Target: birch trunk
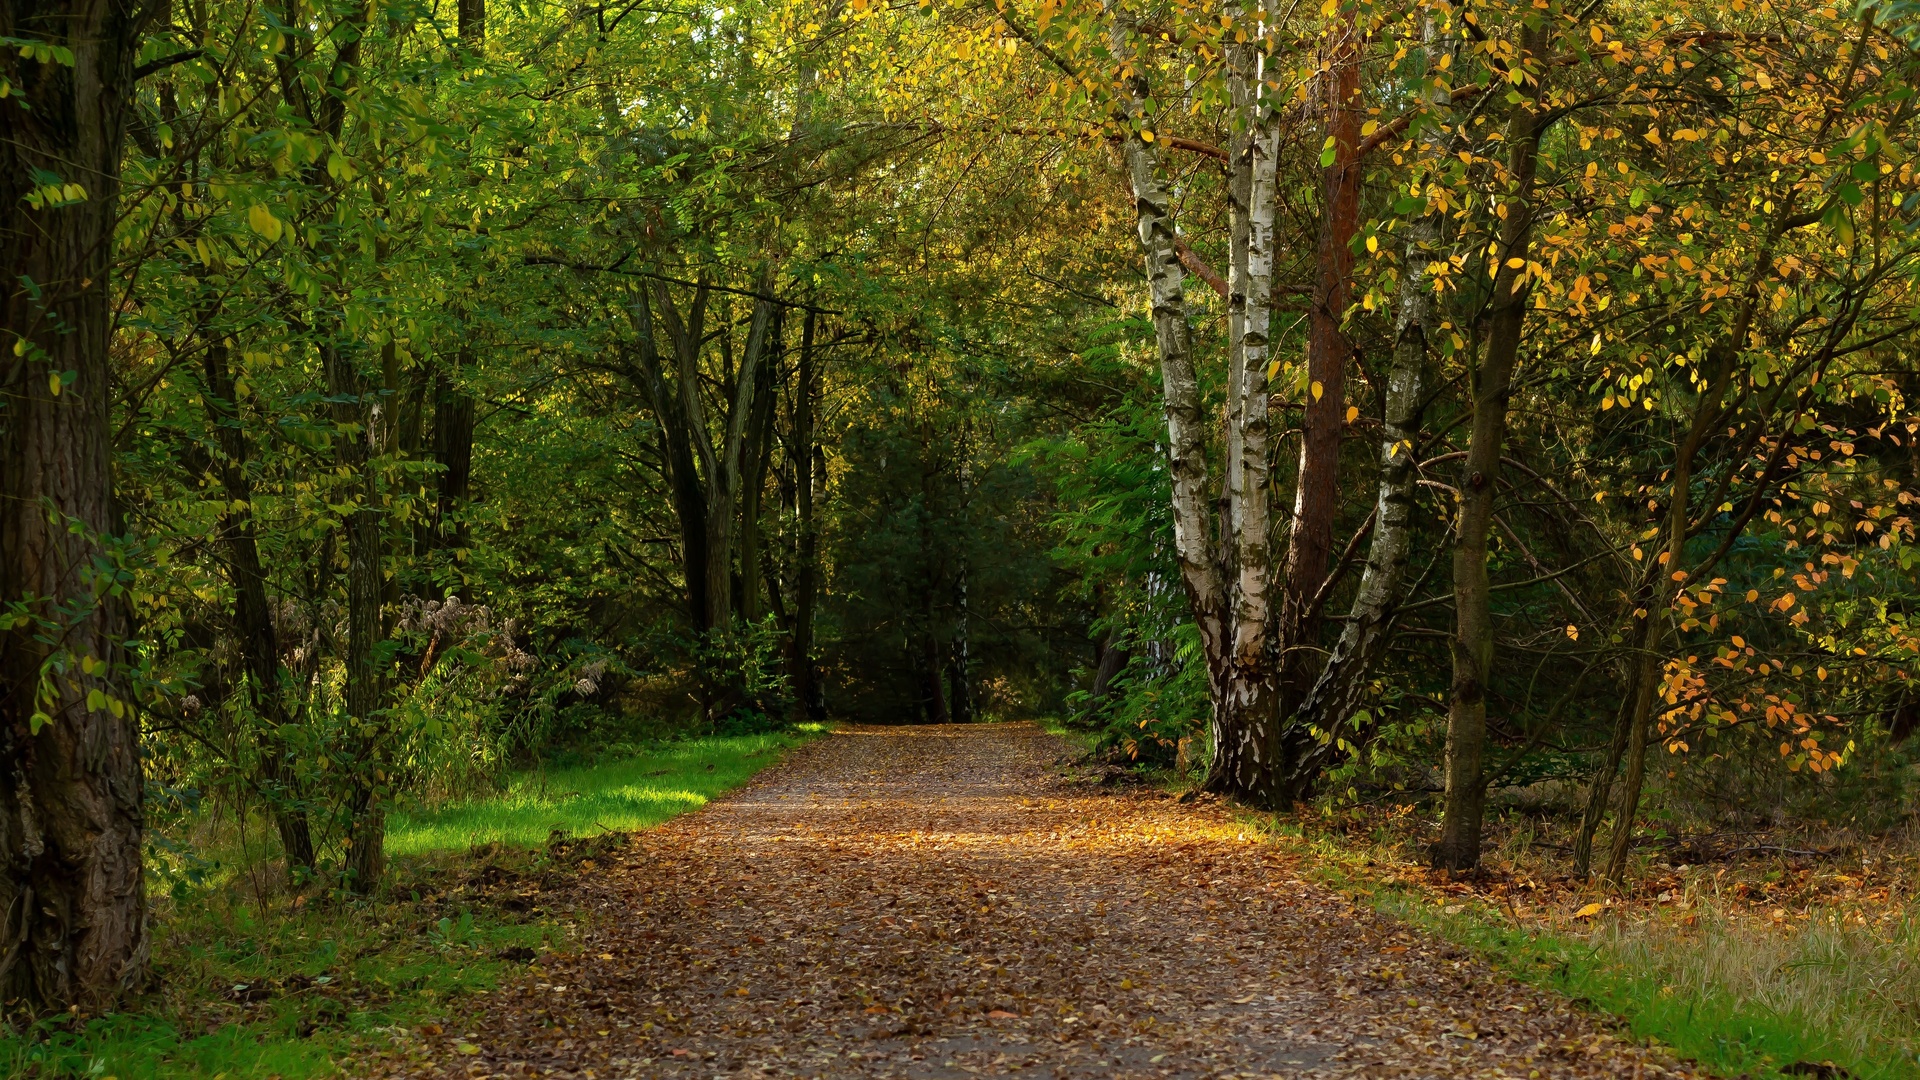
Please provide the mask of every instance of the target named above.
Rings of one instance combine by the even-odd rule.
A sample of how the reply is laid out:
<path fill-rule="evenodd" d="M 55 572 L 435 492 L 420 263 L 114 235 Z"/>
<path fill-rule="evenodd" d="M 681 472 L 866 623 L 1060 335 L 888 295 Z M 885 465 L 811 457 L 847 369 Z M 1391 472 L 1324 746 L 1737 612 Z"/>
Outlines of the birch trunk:
<path fill-rule="evenodd" d="M 1135 203 L 1136 231 L 1145 259 L 1152 315 L 1163 382 L 1163 405 L 1168 428 L 1168 453 L 1176 557 L 1206 657 L 1213 708 L 1210 729 L 1217 765 L 1210 773 L 1228 778 L 1220 787 L 1230 791 L 1244 778 L 1238 768 L 1220 769 L 1219 754 L 1232 752 L 1242 743 L 1233 716 L 1221 710 L 1228 618 L 1208 525 L 1208 472 L 1204 438 L 1206 421 L 1195 374 L 1181 264 L 1176 253 L 1173 202 L 1162 179 L 1157 145 L 1143 137 L 1154 121 L 1145 111 L 1151 87 L 1143 69 L 1134 60 L 1131 20 L 1115 0 L 1105 0 L 1113 59 L 1126 70 L 1126 94 L 1118 110 L 1129 129 L 1123 135 L 1123 152 Z"/>
<path fill-rule="evenodd" d="M 1472 430 L 1461 480 L 1453 565 L 1456 628 L 1451 643 L 1452 669 L 1445 765 L 1445 803 L 1441 835 L 1431 852 L 1434 867 L 1466 871 L 1478 866 L 1486 789 L 1484 765 L 1486 718 L 1486 683 L 1491 671 L 1493 641 L 1487 561 L 1489 532 L 1507 423 L 1507 409 L 1530 290 L 1525 264 L 1529 254 L 1538 145 L 1543 128 L 1537 107 L 1545 87 L 1534 77 L 1531 102 L 1517 104 L 1506 135 L 1509 152 L 1504 221 L 1499 239 L 1486 351 L 1474 377 Z M 1546 40 L 1545 28 L 1525 32 L 1521 63 L 1540 54 Z"/>
<path fill-rule="evenodd" d="M 1250 57 L 1252 86 L 1245 96 L 1247 125 L 1244 267 L 1235 266 L 1242 287 L 1233 290 L 1232 302 L 1242 310 L 1233 347 L 1230 424 L 1239 453 L 1230 464 L 1232 497 L 1228 533 L 1233 550 L 1232 637 L 1220 711 L 1232 720 L 1240 745 L 1215 748 L 1220 786 L 1262 806 L 1271 803 L 1277 775 L 1281 705 L 1270 591 L 1273 575 L 1268 390 L 1271 303 L 1279 116 L 1264 92 L 1264 49 L 1254 49 Z"/>

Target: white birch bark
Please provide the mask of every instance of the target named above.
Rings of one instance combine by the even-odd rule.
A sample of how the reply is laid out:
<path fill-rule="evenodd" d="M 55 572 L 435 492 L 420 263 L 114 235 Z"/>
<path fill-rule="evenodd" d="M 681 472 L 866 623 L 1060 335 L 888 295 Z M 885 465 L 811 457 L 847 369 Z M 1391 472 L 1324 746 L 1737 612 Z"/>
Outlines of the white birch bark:
<path fill-rule="evenodd" d="M 1243 465 L 1245 451 L 1243 435 L 1248 369 L 1244 346 L 1248 296 L 1251 166 L 1249 151 L 1251 88 L 1249 77 L 1256 62 L 1253 42 L 1230 42 L 1226 48 L 1227 91 L 1231 105 L 1228 146 L 1229 257 L 1227 279 L 1227 372 L 1224 417 L 1226 456 L 1219 530 L 1223 574 L 1229 581 L 1237 574 L 1238 546 L 1232 541 L 1245 497 Z M 1245 18 L 1244 6 L 1235 0 L 1225 5 L 1224 13 L 1237 28 Z"/>
<path fill-rule="evenodd" d="M 1279 115 L 1264 88 L 1265 56 L 1257 49 L 1253 59 L 1253 87 L 1248 99 L 1246 263 L 1242 288 L 1234 292 L 1244 311 L 1237 348 L 1239 382 L 1234 388 L 1241 458 L 1237 463 L 1236 487 L 1239 495 L 1231 522 L 1237 569 L 1233 655 L 1244 676 L 1270 682 L 1274 677 L 1270 640 L 1273 624 L 1269 588 L 1272 576 L 1268 401 L 1271 306 Z"/>
<path fill-rule="evenodd" d="M 1116 0 L 1105 0 L 1113 58 L 1124 69 L 1127 94 L 1117 109 L 1134 130 L 1124 133 L 1123 151 L 1135 200 L 1137 234 L 1145 259 L 1163 383 L 1163 400 L 1168 429 L 1168 463 L 1173 487 L 1172 498 L 1176 556 L 1208 658 L 1210 674 L 1216 681 L 1227 635 L 1219 578 L 1208 531 L 1207 508 L 1208 469 L 1205 454 L 1205 418 L 1194 369 L 1182 269 L 1176 254 L 1172 201 L 1161 176 L 1158 149 L 1140 130 L 1150 130 L 1150 118 L 1144 115 L 1150 85 L 1132 50 L 1131 21 Z"/>

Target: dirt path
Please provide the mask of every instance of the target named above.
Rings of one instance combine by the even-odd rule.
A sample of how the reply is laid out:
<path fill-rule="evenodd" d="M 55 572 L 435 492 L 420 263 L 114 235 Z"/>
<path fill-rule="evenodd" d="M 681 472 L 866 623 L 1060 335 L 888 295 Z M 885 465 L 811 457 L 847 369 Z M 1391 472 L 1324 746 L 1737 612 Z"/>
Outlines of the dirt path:
<path fill-rule="evenodd" d="M 1064 782 L 1050 766 L 1064 748 L 1031 725 L 847 729 L 807 748 L 727 799 L 645 835 L 587 876 L 579 950 L 547 960 L 485 1003 L 485 1019 L 417 1045 L 410 1070 L 448 1076 L 679 1077 L 962 1077 L 1491 1076 L 1530 1078 L 1671 1073 L 1672 1064 L 1606 1036 L 1563 1002 L 1508 982 L 1445 947 L 1301 881 L 1286 856 L 1243 835 L 1224 810 L 1177 805 L 1159 792 L 1112 794 Z"/>

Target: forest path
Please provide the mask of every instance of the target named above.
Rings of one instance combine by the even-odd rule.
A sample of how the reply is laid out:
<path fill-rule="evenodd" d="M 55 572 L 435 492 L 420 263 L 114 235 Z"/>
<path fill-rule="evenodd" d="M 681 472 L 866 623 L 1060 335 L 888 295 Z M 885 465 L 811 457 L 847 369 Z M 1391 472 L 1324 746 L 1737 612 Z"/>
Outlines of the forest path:
<path fill-rule="evenodd" d="M 1160 791 L 1094 791 L 1051 768 L 1065 747 L 1030 724 L 946 727 L 849 727 L 808 746 L 728 798 L 641 835 L 585 874 L 578 894 L 579 946 L 484 1000 L 478 1021 L 416 1045 L 400 1071 L 446 1076 L 671 1077 L 951 1077 L 1504 1076 L 1525 1078 L 1672 1075 L 1674 1064 L 1610 1037 L 1564 1001 L 1513 983 L 1439 943 L 1300 879 L 1293 858 L 1245 833 L 1222 808 L 1178 805 Z"/>

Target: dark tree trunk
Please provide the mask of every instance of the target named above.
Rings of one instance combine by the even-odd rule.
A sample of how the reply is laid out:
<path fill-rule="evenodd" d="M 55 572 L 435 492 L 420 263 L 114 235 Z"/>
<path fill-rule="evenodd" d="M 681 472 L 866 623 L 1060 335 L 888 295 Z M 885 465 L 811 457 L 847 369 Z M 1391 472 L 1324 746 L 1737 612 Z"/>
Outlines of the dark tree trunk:
<path fill-rule="evenodd" d="M 1097 710 L 1104 704 L 1113 680 L 1125 666 L 1130 656 L 1129 651 L 1121 644 L 1122 634 L 1118 628 L 1108 633 L 1100 646 L 1090 692 L 1090 710 Z"/>
<path fill-rule="evenodd" d="M 1540 81 L 1531 81 L 1532 102 L 1517 103 L 1507 131 L 1509 188 L 1502 206 L 1504 210 L 1485 356 L 1473 374 L 1473 417 L 1468 453 L 1462 473 L 1453 565 L 1456 628 L 1451 642 L 1452 672 L 1445 764 L 1445 803 L 1441 835 L 1430 854 L 1435 868 L 1468 870 L 1478 868 L 1487 784 L 1484 765 L 1486 732 L 1486 687 L 1491 673 L 1493 637 L 1488 570 L 1488 539 L 1506 430 L 1508 403 L 1530 292 L 1523 273 L 1512 264 L 1527 260 L 1531 236 L 1533 186 L 1542 127 L 1534 105 L 1545 91 Z M 1527 30 L 1522 53 L 1533 57 L 1545 47 L 1546 30 Z"/>
<path fill-rule="evenodd" d="M 204 396 L 221 451 L 219 466 L 229 509 L 223 514 L 221 532 L 228 556 L 229 577 L 235 592 L 235 636 L 247 678 L 248 701 L 267 730 L 261 752 L 261 786 L 281 837 L 289 869 L 311 868 L 315 859 L 310 826 L 285 739 L 293 719 L 287 710 L 280 670 L 280 647 L 266 590 L 266 577 L 259 553 L 252 508 L 253 496 L 247 465 L 250 447 L 238 413 L 227 341 L 217 338 L 206 343 Z"/>
<path fill-rule="evenodd" d="M 1630 730 L 1635 720 L 1637 695 L 1635 687 L 1639 666 L 1636 660 L 1632 665 L 1626 693 L 1621 702 L 1606 755 L 1590 782 L 1587 805 L 1573 845 L 1572 859 L 1574 876 L 1584 878 L 1590 874 L 1593 841 L 1606 812 L 1612 793 L 1612 786 L 1627 748 Z"/>
<path fill-rule="evenodd" d="M 475 359 L 470 341 L 471 319 L 465 329 L 469 335 L 455 352 L 453 373 L 434 380 L 433 454 L 441 469 L 435 513 L 436 531 L 435 546 L 456 553 L 467 549 L 470 535 L 463 515 L 471 494 L 472 448 L 476 422 L 475 401 L 461 384 L 460 375 L 471 370 Z M 485 24 L 485 0 L 457 0 L 457 33 L 463 44 L 476 54 L 484 48 Z"/>
<path fill-rule="evenodd" d="M 784 319 L 776 308 L 770 329 L 769 359 L 759 365 L 745 450 L 745 482 L 741 497 L 740 546 L 741 616 L 748 623 L 758 622 L 763 615 L 762 532 L 761 521 L 767 476 L 772 457 L 776 398 L 774 392 L 777 364 L 782 351 Z"/>
<path fill-rule="evenodd" d="M 456 552 L 467 548 L 469 541 L 464 512 L 471 494 L 472 452 L 476 413 L 474 399 L 458 386 L 454 376 L 443 375 L 436 383 L 434 398 L 433 441 L 434 460 L 441 466 L 438 482 L 436 517 L 438 528 L 437 546 Z M 471 349 L 464 346 L 456 352 L 455 373 L 468 370 L 474 361 Z"/>
<path fill-rule="evenodd" d="M 1352 349 L 1340 326 L 1350 299 L 1353 256 L 1350 244 L 1358 228 L 1360 190 L 1365 170 L 1357 153 L 1364 110 L 1360 98 L 1360 33 L 1350 8 L 1330 34 L 1320 90 L 1334 159 L 1323 171 L 1321 220 L 1316 254 L 1317 281 L 1309 316 L 1308 381 L 1301 448 L 1280 621 L 1281 683 L 1290 704 L 1298 704 L 1311 681 L 1310 650 L 1318 619 L 1313 603 L 1328 572 L 1335 519 L 1339 509 L 1339 449 L 1346 424 L 1345 371 Z"/>
<path fill-rule="evenodd" d="M 922 672 L 923 686 L 922 694 L 928 722 L 938 724 L 949 724 L 953 719 L 944 685 L 940 646 L 931 626 L 924 627 L 920 639 L 920 667 Z"/>
<path fill-rule="evenodd" d="M 0 103 L 0 295 L 5 295 L 0 358 L 0 589 L 0 736 L 0 996 L 44 1007 L 74 1004 L 97 1010 L 146 985 L 149 949 L 142 877 L 143 793 L 137 726 L 121 643 L 127 630 L 121 601 L 107 589 L 114 518 L 110 446 L 110 273 L 121 145 L 130 109 L 132 72 L 148 7 L 119 0 L 19 0 L 0 6 L 0 35 L 71 49 L 72 65 L 3 50 L 0 72 L 13 89 Z"/>
<path fill-rule="evenodd" d="M 377 662 L 376 646 L 386 637 L 383 616 L 383 541 L 375 479 L 369 467 L 372 440 L 378 437 L 365 408 L 366 387 L 346 353 L 333 341 L 322 348 L 336 425 L 357 430 L 338 436 L 335 447 L 339 467 L 354 480 L 354 508 L 344 516 L 348 556 L 347 593 L 348 634 L 345 661 L 345 707 L 351 732 L 352 769 L 348 795 L 347 860 L 350 887 L 359 892 L 373 889 L 384 872 L 384 689 L 384 679 Z"/>
<path fill-rule="evenodd" d="M 695 461 L 690 434 L 675 391 L 667 384 L 660 361 L 651 311 L 645 293 L 640 294 L 634 312 L 640 339 L 634 356 L 638 366 L 638 374 L 661 432 L 661 449 L 681 538 L 682 562 L 689 622 L 698 631 L 706 630 L 706 572 L 707 554 L 705 537 L 706 499 Z"/>
<path fill-rule="evenodd" d="M 793 446 L 797 514 L 799 534 L 794 587 L 794 612 L 790 664 L 791 677 L 797 701 L 808 720 L 824 720 L 824 709 L 812 654 L 817 585 L 817 534 L 815 511 L 814 415 L 816 393 L 815 314 L 809 311 L 804 322 L 796 385 Z"/>
<path fill-rule="evenodd" d="M 963 558 L 958 572 L 955 594 L 956 608 L 954 637 L 949 649 L 948 681 L 950 690 L 950 712 L 955 723 L 973 723 L 974 713 L 970 674 L 971 668 L 970 643 L 967 607 L 967 565 Z"/>

